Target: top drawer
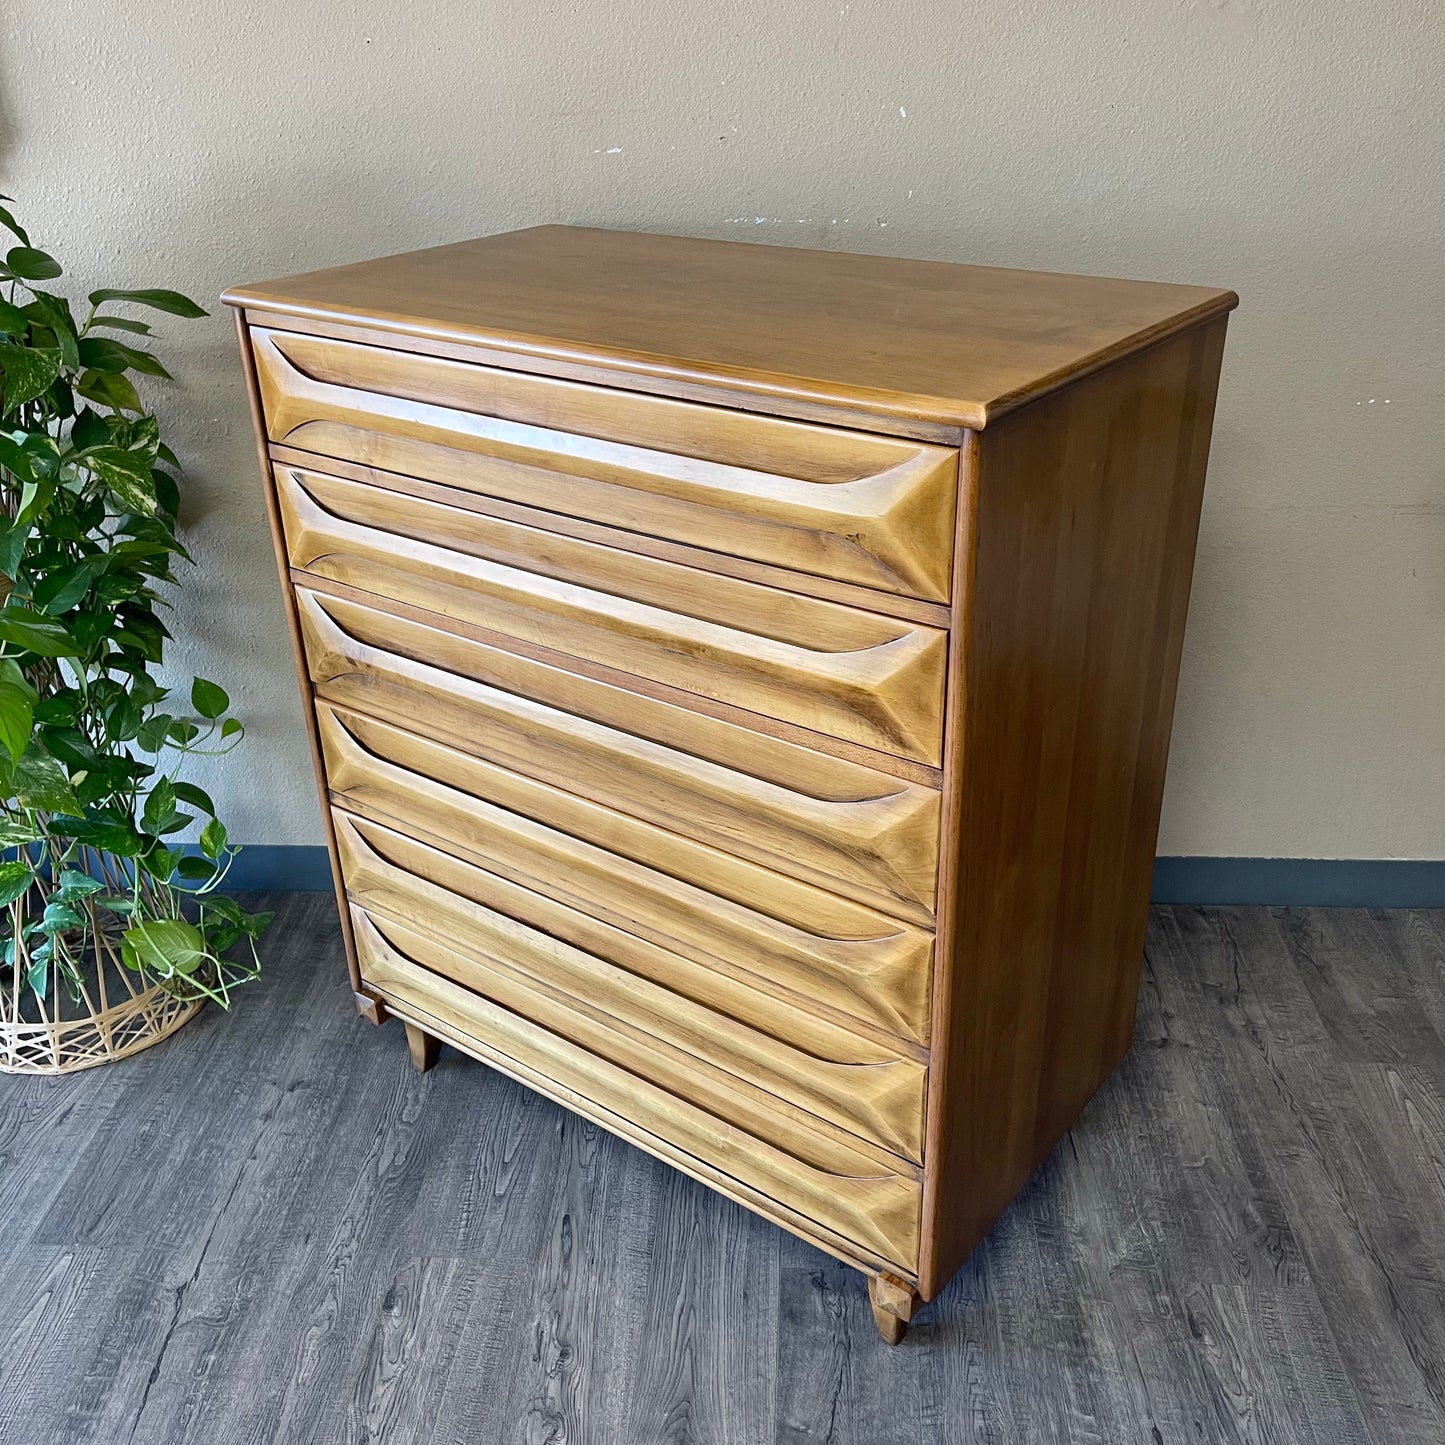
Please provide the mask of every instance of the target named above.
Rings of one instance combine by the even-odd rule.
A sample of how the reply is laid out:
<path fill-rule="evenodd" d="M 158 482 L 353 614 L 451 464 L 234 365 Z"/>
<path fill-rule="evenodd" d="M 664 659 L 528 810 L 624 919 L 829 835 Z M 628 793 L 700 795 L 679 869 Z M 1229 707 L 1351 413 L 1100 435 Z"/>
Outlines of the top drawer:
<path fill-rule="evenodd" d="M 296 333 L 253 328 L 251 334 L 268 436 L 274 442 L 765 563 L 926 600 L 948 601 L 958 462 L 957 450 Z"/>

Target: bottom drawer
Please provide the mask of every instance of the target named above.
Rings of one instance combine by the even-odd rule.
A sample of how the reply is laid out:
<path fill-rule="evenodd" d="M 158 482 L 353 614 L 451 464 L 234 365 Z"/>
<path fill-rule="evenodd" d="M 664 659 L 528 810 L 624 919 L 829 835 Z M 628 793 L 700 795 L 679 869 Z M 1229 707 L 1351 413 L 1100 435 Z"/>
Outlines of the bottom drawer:
<path fill-rule="evenodd" d="M 473 976 L 462 981 L 511 1007 L 516 997 L 542 996 L 522 1009 L 579 1042 L 607 1051 L 641 1041 L 644 1064 L 637 1070 L 664 1088 L 689 1097 L 719 1093 L 783 1130 L 806 1128 L 813 1119 L 825 1121 L 914 1161 L 921 1161 L 925 1062 L 846 1030 L 606 923 L 599 922 L 406 835 L 335 810 L 334 823 L 348 896 L 386 933 L 394 925 L 422 934 L 473 960 Z M 532 1009 L 551 1006 L 550 1020 Z"/>
<path fill-rule="evenodd" d="M 918 1173 L 902 1161 L 828 1127 L 796 1128 L 779 1137 L 776 1115 L 753 1133 L 748 1109 L 724 1089 L 703 1098 L 728 1112 L 729 1119 L 646 1080 L 626 1065 L 631 1049 L 643 1068 L 646 1042 L 630 1043 L 599 1016 L 580 1029 L 576 1004 L 503 985 L 486 962 L 468 958 L 421 934 L 352 907 L 362 982 L 426 1026 L 435 1019 L 439 1033 L 738 1199 L 814 1237 L 828 1236 L 844 1254 L 916 1274 L 922 1190 Z M 595 1032 L 610 1058 L 565 1036 L 548 1023 L 579 1033 Z M 779 1138 L 771 1144 L 760 1132 Z"/>

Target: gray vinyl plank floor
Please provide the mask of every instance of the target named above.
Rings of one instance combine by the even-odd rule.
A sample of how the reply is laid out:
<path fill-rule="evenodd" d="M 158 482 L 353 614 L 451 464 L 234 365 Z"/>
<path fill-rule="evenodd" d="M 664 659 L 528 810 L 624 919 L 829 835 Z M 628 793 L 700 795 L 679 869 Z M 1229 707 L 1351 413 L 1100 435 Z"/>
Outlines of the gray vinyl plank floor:
<path fill-rule="evenodd" d="M 54 1080 L 0 1076 L 0 1441 L 6 1445 L 450 1442 L 459 1445 L 1069 1442 L 1218 1445 L 1434 1445 L 1445 1440 L 1445 915 L 1423 911 L 1159 909 L 1152 914 L 1134 1051 L 961 1272 L 894 1350 L 876 1337 L 861 1276 L 450 1048 L 428 1076 L 412 1072 L 398 1025 L 376 1030 L 353 1015 L 332 901 L 323 895 L 278 895 L 264 981 L 243 992 L 231 1017 L 209 1009 L 172 1039 L 124 1064 Z"/>

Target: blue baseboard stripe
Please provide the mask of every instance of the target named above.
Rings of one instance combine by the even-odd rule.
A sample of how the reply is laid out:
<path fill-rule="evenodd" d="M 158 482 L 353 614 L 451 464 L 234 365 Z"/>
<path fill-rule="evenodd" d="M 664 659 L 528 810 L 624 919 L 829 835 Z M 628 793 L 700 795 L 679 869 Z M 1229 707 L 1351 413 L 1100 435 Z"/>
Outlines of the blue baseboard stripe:
<path fill-rule="evenodd" d="M 1155 903 L 1201 905 L 1245 905 L 1445 908 L 1445 860 L 1387 860 L 1195 857 L 1161 857 L 1156 859 L 1151 897 Z"/>
<path fill-rule="evenodd" d="M 1390 907 L 1445 908 L 1445 861 L 1197 857 L 1163 857 L 1156 859 L 1151 900 L 1159 904 Z M 324 846 L 246 845 L 232 867 L 227 884 L 235 889 L 325 891 L 333 886 Z"/>
<path fill-rule="evenodd" d="M 330 891 L 334 886 L 326 847 L 322 845 L 283 845 L 249 844 L 242 847 L 227 876 L 226 885 L 227 890 L 285 890 L 309 892 Z"/>

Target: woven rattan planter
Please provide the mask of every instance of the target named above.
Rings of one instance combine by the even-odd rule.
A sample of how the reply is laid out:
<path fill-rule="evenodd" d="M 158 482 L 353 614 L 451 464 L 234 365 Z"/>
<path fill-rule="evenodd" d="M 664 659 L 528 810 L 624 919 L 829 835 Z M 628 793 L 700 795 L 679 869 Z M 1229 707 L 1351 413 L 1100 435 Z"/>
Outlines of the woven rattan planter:
<path fill-rule="evenodd" d="M 156 985 L 139 986 L 122 970 L 102 963 L 92 964 L 75 1000 L 64 991 L 39 1000 L 33 992 L 13 983 L 0 990 L 0 1071 L 12 1073 L 61 1074 L 112 1062 L 139 1052 L 175 1031 L 199 1010 L 204 999 L 180 999 Z"/>

